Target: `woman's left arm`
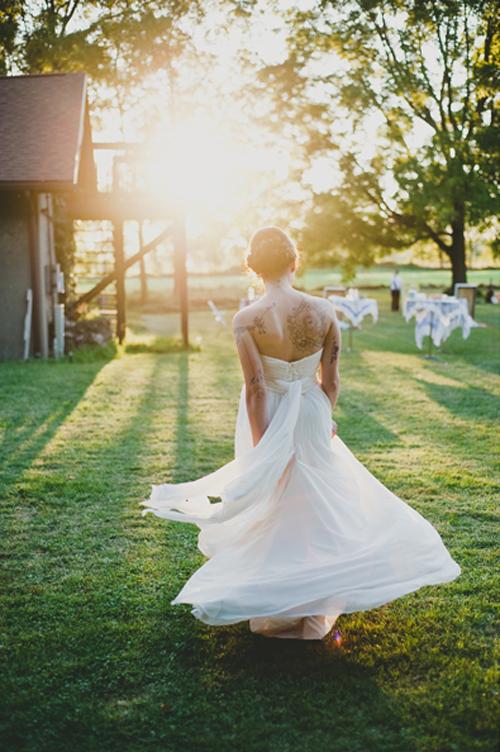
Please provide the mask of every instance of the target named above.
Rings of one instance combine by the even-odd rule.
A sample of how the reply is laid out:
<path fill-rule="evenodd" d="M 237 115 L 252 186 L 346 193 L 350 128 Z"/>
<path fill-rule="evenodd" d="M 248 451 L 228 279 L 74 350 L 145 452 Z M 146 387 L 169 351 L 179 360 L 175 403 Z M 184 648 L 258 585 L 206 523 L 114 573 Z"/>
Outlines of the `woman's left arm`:
<path fill-rule="evenodd" d="M 329 325 L 324 343 L 323 354 L 321 359 L 320 380 L 322 389 L 329 398 L 332 404 L 332 408 L 335 408 L 340 388 L 340 382 L 339 363 L 341 344 L 341 335 L 334 309 L 330 304 L 328 304 L 327 313 Z"/>

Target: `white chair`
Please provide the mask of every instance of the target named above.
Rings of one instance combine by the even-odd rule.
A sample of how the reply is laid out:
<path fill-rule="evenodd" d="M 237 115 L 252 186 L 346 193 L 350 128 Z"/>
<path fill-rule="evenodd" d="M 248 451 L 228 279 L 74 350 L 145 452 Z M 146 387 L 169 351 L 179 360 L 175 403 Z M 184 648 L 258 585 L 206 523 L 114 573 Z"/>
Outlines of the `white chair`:
<path fill-rule="evenodd" d="M 216 323 L 223 328 L 227 328 L 227 323 L 224 316 L 221 311 L 220 311 L 212 300 L 208 300 L 207 302 L 214 316 Z"/>

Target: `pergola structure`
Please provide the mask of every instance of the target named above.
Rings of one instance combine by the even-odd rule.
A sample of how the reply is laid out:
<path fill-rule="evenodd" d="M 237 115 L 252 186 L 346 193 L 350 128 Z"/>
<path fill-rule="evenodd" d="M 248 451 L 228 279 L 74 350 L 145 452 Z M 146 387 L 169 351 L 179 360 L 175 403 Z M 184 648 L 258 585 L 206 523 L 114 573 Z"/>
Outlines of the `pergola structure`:
<path fill-rule="evenodd" d="M 0 336 L 0 359 L 36 356 L 61 355 L 64 349 L 64 327 L 63 280 L 56 257 L 54 233 L 54 196 L 64 196 L 68 218 L 75 220 L 109 220 L 113 227 L 114 270 L 78 299 L 75 305 L 87 303 L 112 282 L 116 282 L 117 320 L 117 337 L 122 343 L 126 328 L 125 271 L 169 236 L 174 246 L 176 287 L 181 309 L 181 328 L 184 345 L 188 346 L 188 310 L 186 260 L 186 237 L 183 213 L 173 200 L 163 202 L 146 190 L 126 190 L 120 183 L 120 166 L 137 164 L 141 145 L 122 143 L 93 143 L 87 96 L 86 76 L 82 73 L 55 74 L 0 77 L 0 267 L 0 317 L 4 323 Z M 166 229 L 127 260 L 124 253 L 124 222 L 128 220 L 142 221 L 146 219 L 165 221 Z M 99 191 L 94 155 L 96 149 L 111 149 L 115 151 L 112 188 L 108 191 Z"/>
<path fill-rule="evenodd" d="M 185 347 L 189 346 L 188 321 L 188 298 L 186 265 L 187 245 L 184 216 L 180 206 L 174 206 L 145 191 L 135 191 L 125 190 L 120 186 L 118 166 L 122 163 L 129 164 L 134 162 L 136 152 L 142 151 L 142 145 L 124 142 L 93 142 L 92 147 L 97 150 L 111 150 L 119 153 L 113 158 L 113 179 L 111 191 L 103 192 L 97 190 L 73 192 L 66 197 L 66 204 L 69 217 L 74 220 L 112 221 L 113 231 L 114 270 L 102 278 L 92 289 L 81 296 L 74 303 L 76 307 L 89 302 L 99 294 L 111 283 L 116 282 L 117 304 L 117 338 L 121 344 L 125 336 L 126 324 L 126 299 L 125 278 L 127 269 L 139 262 L 148 253 L 170 236 L 174 247 L 174 263 L 176 287 L 179 297 L 182 339 Z M 147 220 L 164 220 L 168 223 L 166 229 L 131 257 L 125 260 L 123 224 L 128 220 L 142 221 Z"/>

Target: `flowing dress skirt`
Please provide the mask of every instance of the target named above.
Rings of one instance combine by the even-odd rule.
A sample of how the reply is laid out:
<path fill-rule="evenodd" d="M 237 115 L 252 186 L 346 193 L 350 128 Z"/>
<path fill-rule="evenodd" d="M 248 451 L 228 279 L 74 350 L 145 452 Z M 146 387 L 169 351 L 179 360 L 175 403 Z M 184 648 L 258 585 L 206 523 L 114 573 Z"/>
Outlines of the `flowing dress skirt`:
<path fill-rule="evenodd" d="M 327 634 L 340 614 L 376 608 L 421 587 L 455 580 L 462 570 L 452 558 L 434 526 L 379 482 L 355 457 L 339 437 L 331 438 L 331 404 L 315 378 L 320 352 L 292 363 L 263 356 L 267 388 L 269 425 L 259 444 L 253 448 L 243 388 L 241 394 L 236 428 L 235 459 L 211 474 L 192 482 L 153 486 L 151 498 L 141 503 L 160 518 L 192 523 L 199 526 L 198 547 L 208 560 L 191 576 L 171 604 L 191 603 L 193 616 L 210 625 L 226 625 L 248 620 L 250 629 L 262 635 L 287 638 L 320 639 Z"/>

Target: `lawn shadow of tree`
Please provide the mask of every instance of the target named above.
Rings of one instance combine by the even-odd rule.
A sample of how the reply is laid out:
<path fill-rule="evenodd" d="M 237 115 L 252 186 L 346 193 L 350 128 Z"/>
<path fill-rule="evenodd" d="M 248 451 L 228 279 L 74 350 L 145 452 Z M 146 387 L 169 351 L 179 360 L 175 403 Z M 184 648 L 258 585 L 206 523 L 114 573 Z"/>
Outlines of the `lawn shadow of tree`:
<path fill-rule="evenodd" d="M 414 746 L 395 698 L 381 690 L 376 667 L 366 666 L 350 644 L 339 650 L 329 640 L 316 644 L 269 640 L 249 633 L 247 624 L 213 628 L 196 621 L 186 606 L 170 606 L 170 600 L 203 558 L 196 549 L 195 527 L 141 517 L 140 491 L 160 460 L 160 446 L 155 460 L 151 458 L 155 429 L 165 409 L 173 413 L 172 447 L 178 479 L 189 479 L 200 466 L 196 447 L 203 449 L 210 437 L 194 433 L 189 423 L 189 353 L 169 356 L 134 356 L 134 368 L 141 358 L 155 358 L 130 416 L 94 450 L 82 443 L 80 455 L 69 455 L 61 442 L 47 458 L 46 473 L 36 484 L 42 520 L 27 530 L 25 549 L 39 548 L 42 555 L 27 567 L 19 567 L 8 618 L 22 627 L 25 641 L 18 643 L 10 669 L 15 688 L 5 706 L 8 719 L 3 728 L 12 729 L 18 744 L 34 750 L 33 734 L 36 729 L 38 749 L 88 748 L 89 733 L 95 745 L 115 751 L 134 744 L 153 749 L 214 749 L 240 749 L 258 752 L 262 749 L 288 750 L 329 745 L 354 752 L 413 752 Z M 119 398 L 103 407 L 102 426 L 119 403 Z M 55 466 L 69 470 L 55 485 L 50 473 Z M 72 435 L 79 439 L 86 417 L 80 414 Z M 364 659 L 381 661 L 374 648 Z M 172 390 L 165 393 L 166 378 L 172 379 Z M 401 704 L 408 711 L 409 702 L 404 696 Z M 82 471 L 73 481 L 70 471 Z M 355 394 L 356 405 L 363 394 Z"/>
<path fill-rule="evenodd" d="M 226 431 L 223 436 L 216 432 L 209 434 L 203 428 L 196 412 L 206 410 L 201 391 L 191 397 L 190 390 L 190 352 L 177 355 L 177 391 L 175 407 L 176 412 L 173 442 L 172 482 L 182 482 L 195 479 L 215 470 L 222 464 L 233 459 L 233 433 L 228 440 Z M 225 369 L 224 359 L 215 358 L 216 367 L 214 377 L 209 386 L 216 388 L 216 393 L 221 395 L 222 403 L 230 383 L 218 374 Z M 217 410 L 217 401 L 208 403 L 208 410 Z"/>
<path fill-rule="evenodd" d="M 2 411 L 6 428 L 4 440 L 0 448 L 0 463 L 5 469 L 0 478 L 0 487 L 4 494 L 8 494 L 11 488 L 21 481 L 23 473 L 39 455 L 84 396 L 101 370 L 112 357 L 82 364 L 42 362 L 26 363 L 8 363 L 0 365 L 2 376 L 0 391 L 0 403 L 6 407 Z M 26 394 L 26 411 L 20 414 L 17 396 L 21 391 Z M 23 496 L 22 486 L 16 488 L 16 495 Z M 11 413 L 11 407 L 15 403 L 17 407 L 15 413 Z"/>
<path fill-rule="evenodd" d="M 438 384 L 422 380 L 416 379 L 431 399 L 443 407 L 456 417 L 466 420 L 477 421 L 488 421 L 496 425 L 500 411 L 500 398 L 491 392 L 483 388 L 470 385 L 462 386 L 456 386 Z"/>
<path fill-rule="evenodd" d="M 339 434 L 354 451 L 365 451 L 369 449 L 376 449 L 394 447 L 400 445 L 401 441 L 397 434 L 387 428 L 378 420 L 374 417 L 373 412 L 377 409 L 377 405 L 368 401 L 365 393 L 350 386 L 341 400 L 339 412 Z"/>

